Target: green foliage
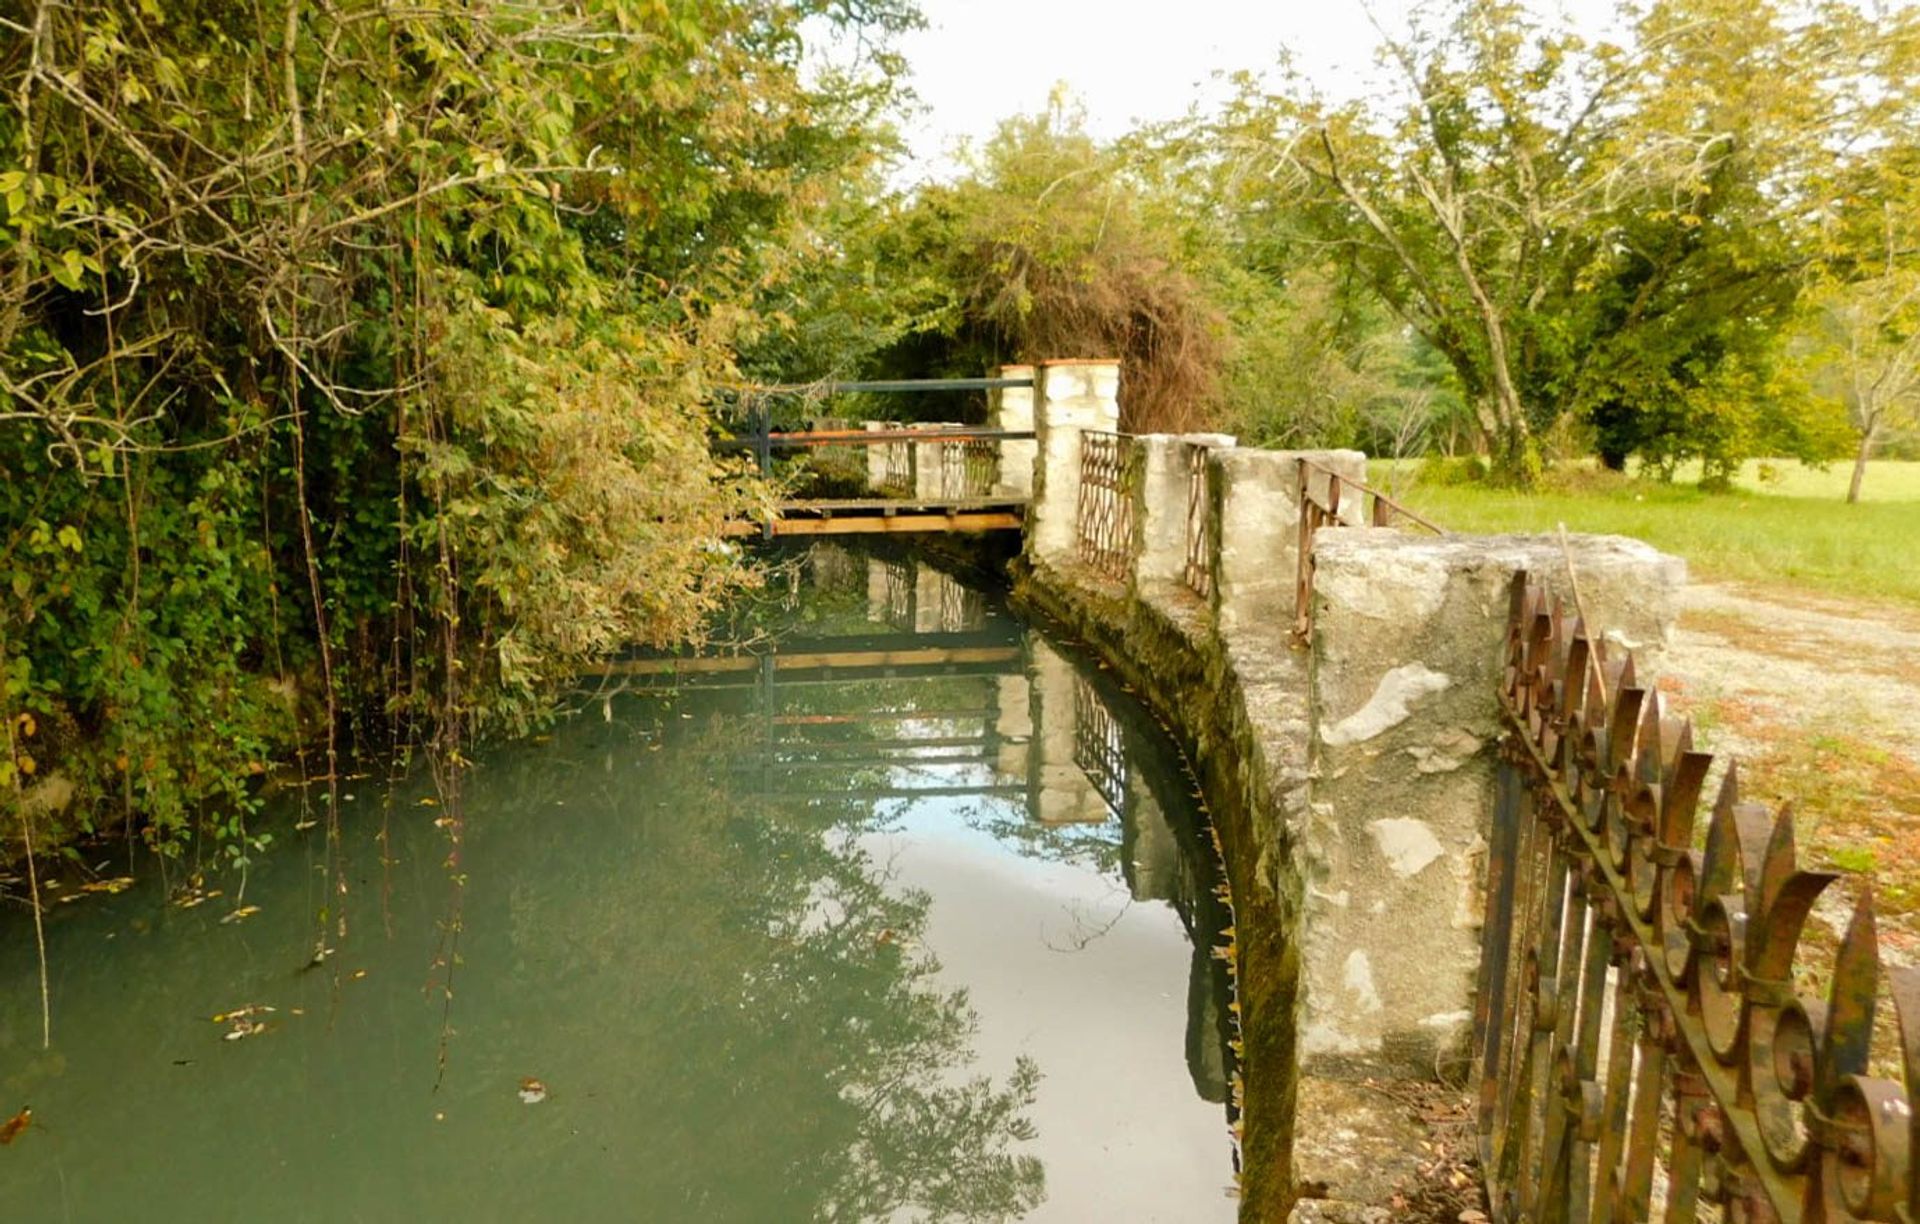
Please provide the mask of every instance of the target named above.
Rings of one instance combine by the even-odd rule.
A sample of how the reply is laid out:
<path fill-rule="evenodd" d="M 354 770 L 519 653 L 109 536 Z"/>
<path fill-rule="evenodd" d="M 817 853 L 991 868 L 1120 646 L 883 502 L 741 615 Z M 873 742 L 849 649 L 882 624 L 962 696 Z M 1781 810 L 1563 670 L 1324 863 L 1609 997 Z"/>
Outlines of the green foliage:
<path fill-rule="evenodd" d="M 1231 210 L 1267 245 L 1303 244 L 1338 251 L 1341 264 L 1447 361 L 1501 479 L 1525 483 L 1540 466 L 1539 436 L 1568 416 L 1593 419 L 1602 456 L 1617 467 L 1636 451 L 1664 463 L 1685 455 L 1725 464 L 1771 435 L 1728 409 L 1733 391 L 1773 385 L 1778 334 L 1791 316 L 1808 270 L 1823 258 L 1816 239 L 1821 207 L 1855 161 L 1910 123 L 1914 94 L 1915 10 L 1879 17 L 1842 3 L 1780 6 L 1719 0 L 1664 0 L 1645 9 L 1627 46 L 1591 43 L 1559 26 L 1542 26 L 1511 0 L 1459 0 L 1439 22 L 1385 48 L 1400 77 L 1393 91 L 1341 106 L 1322 101 L 1294 79 L 1272 92 L 1253 81 L 1198 138 L 1206 149 L 1233 151 L 1221 174 Z M 1785 434 L 1820 434 L 1775 395 Z"/>
<path fill-rule="evenodd" d="M 707 454 L 708 402 L 739 344 L 767 326 L 755 305 L 793 274 L 805 220 L 871 164 L 872 126 L 896 96 L 886 35 L 917 20 L 905 0 L 600 0 L 554 8 L 502 3 L 401 10 L 365 1 L 267 11 L 198 0 L 113 0 L 76 9 L 38 2 L 18 7 L 0 76 L 0 374 L 0 716 L 36 715 L 33 775 L 73 786 L 60 834 L 138 818 L 168 847 L 203 813 L 236 831 L 254 777 L 343 722 L 361 742 L 432 735 L 454 753 L 467 735 L 537 721 L 557 681 L 619 642 L 683 637 L 749 572 L 719 530 L 758 496 L 751 482 Z M 805 23 L 865 27 L 881 51 L 857 70 L 810 78 L 803 65 Z"/>
<path fill-rule="evenodd" d="M 871 357 L 869 366 L 885 373 L 976 375 L 998 363 L 1115 356 L 1122 362 L 1121 405 L 1123 427 L 1134 431 L 1194 429 L 1207 423 L 1220 399 L 1228 323 L 1203 278 L 1203 257 L 1187 245 L 1193 220 L 1147 158 L 1126 147 L 1102 145 L 1084 131 L 1084 117 L 1058 100 L 1046 113 L 1006 119 L 958 182 L 925 186 L 911 201 L 875 216 L 863 269 L 883 269 L 903 325 L 896 339 Z"/>

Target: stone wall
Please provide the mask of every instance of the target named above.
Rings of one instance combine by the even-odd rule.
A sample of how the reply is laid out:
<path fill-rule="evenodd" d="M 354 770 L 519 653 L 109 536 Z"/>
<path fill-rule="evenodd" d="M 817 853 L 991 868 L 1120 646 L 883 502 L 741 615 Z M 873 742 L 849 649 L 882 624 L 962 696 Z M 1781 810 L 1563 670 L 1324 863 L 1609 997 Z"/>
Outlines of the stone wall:
<path fill-rule="evenodd" d="M 1018 597 L 1085 637 L 1160 712 L 1190 753 L 1220 834 L 1233 893 L 1244 1074 L 1243 1219 L 1381 1220 L 1394 1185 L 1419 1162 L 1418 1131 L 1378 1081 L 1463 1072 L 1483 902 L 1480 894 L 1509 578 L 1524 568 L 1564 591 L 1571 567 L 1589 612 L 1652 663 L 1671 632 L 1684 566 L 1638 542 L 1616 538 L 1426 536 L 1365 526 L 1357 487 L 1342 496 L 1341 523 L 1314 536 L 1311 628 L 1304 642 L 1293 639 L 1302 481 L 1324 502 L 1327 472 L 1364 482 L 1365 456 L 1353 451 L 1286 452 L 1237 447 L 1221 436 L 1142 436 L 1134 567 L 1124 583 L 1101 577 L 1077 564 L 1078 433 L 1116 418 L 1118 371 L 1043 367 L 1035 426 L 1041 438 Z M 1184 581 L 1191 504 L 1208 518 L 1210 597 L 1200 598 Z M 1189 458 L 1196 444 L 1208 448 L 1195 498 Z"/>

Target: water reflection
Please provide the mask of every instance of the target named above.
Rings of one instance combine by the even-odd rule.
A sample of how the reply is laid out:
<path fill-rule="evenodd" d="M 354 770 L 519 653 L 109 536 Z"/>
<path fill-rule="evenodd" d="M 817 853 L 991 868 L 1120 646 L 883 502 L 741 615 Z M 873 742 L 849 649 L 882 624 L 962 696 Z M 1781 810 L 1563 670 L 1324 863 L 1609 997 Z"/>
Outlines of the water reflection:
<path fill-rule="evenodd" d="M 256 863 L 245 897 L 260 913 L 224 924 L 232 898 L 182 909 L 153 870 L 136 890 L 56 907 L 49 916 L 57 1049 L 40 1052 L 33 944 L 22 913 L 0 916 L 0 1114 L 31 1103 L 37 1126 L 0 1155 L 0 1196 L 10 1218 L 843 1220 L 1057 1218 L 1228 1219 L 1225 1050 L 1224 980 L 1209 937 L 1227 924 L 1176 763 L 1112 690 L 979 594 L 929 567 L 818 546 L 786 572 L 760 619 L 761 648 L 680 661 L 622 660 L 593 682 L 586 715 L 480 762 L 467 785 L 460 948 L 449 1012 L 429 962 L 453 911 L 446 842 L 425 780 L 386 792 L 363 778 L 349 806 L 349 933 L 320 971 L 303 972 L 327 897 L 319 848 L 288 846 Z M 265 1032 L 235 1042 L 209 1017 L 248 1005 L 272 1008 Z M 515 1091 L 523 1075 L 544 1081 L 548 1099 L 525 1106 Z"/>

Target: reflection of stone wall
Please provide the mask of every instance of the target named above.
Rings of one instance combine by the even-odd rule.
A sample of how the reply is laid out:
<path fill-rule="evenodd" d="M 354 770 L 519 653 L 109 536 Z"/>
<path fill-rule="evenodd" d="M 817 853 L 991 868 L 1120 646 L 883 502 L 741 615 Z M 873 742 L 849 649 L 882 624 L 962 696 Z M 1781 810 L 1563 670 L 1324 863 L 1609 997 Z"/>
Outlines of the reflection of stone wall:
<path fill-rule="evenodd" d="M 911 563 L 901 560 L 869 556 L 866 560 L 866 579 L 869 621 L 903 632 L 914 632 L 915 568 Z"/>
<path fill-rule="evenodd" d="M 1144 777 L 1136 773 L 1128 778 L 1125 810 L 1126 836 L 1123 844 L 1128 856 L 1123 866 L 1132 897 L 1138 901 L 1156 900 L 1167 901 L 1186 900 L 1192 896 L 1190 881 L 1183 878 L 1185 864 L 1176 835 Z M 1196 942 L 1203 947 L 1209 944 L 1212 932 L 1202 932 Z"/>
<path fill-rule="evenodd" d="M 1032 687 L 1026 674 L 1010 674 L 996 677 L 996 713 L 992 727 L 997 744 L 995 766 L 997 773 L 1009 778 L 1025 779 L 1029 763 L 1030 743 L 1033 731 Z"/>
<path fill-rule="evenodd" d="M 988 620 L 985 597 L 937 568 L 904 560 L 866 556 L 865 581 L 869 620 L 900 632 L 923 633 L 960 633 L 982 629 Z"/>
<path fill-rule="evenodd" d="M 1034 639 L 1030 669 L 1033 736 L 1030 745 L 1028 778 L 1034 795 L 1032 810 L 1035 817 L 1047 824 L 1100 823 L 1110 818 L 1109 805 L 1083 769 L 1077 753 L 1075 703 L 1079 679 L 1071 663 L 1043 640 Z"/>

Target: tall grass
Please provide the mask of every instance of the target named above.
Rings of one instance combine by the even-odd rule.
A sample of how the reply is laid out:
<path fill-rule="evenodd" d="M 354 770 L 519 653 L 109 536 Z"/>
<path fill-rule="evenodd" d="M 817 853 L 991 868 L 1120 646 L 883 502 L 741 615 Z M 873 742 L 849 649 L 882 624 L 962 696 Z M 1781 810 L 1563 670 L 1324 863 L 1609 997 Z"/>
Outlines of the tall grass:
<path fill-rule="evenodd" d="M 1381 487 L 1397 490 L 1402 501 L 1452 530 L 1478 532 L 1552 532 L 1560 522 L 1572 531 L 1634 536 L 1687 559 L 1695 577 L 1795 587 L 1843 597 L 1862 597 L 1920 606 L 1920 463 L 1885 461 L 1869 465 L 1863 504 L 1845 505 L 1846 470 L 1819 472 L 1780 462 L 1765 481 L 1751 463 L 1740 486 L 1728 493 L 1704 493 L 1691 484 L 1631 478 L 1585 469 L 1562 470 L 1537 493 L 1523 494 L 1472 483 L 1440 483 L 1415 463 L 1376 463 L 1372 479 Z"/>

